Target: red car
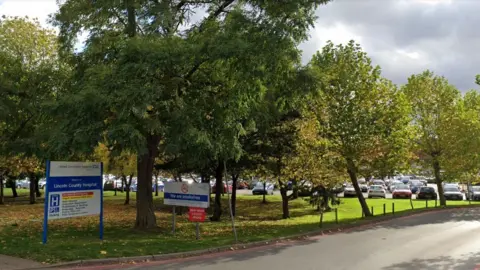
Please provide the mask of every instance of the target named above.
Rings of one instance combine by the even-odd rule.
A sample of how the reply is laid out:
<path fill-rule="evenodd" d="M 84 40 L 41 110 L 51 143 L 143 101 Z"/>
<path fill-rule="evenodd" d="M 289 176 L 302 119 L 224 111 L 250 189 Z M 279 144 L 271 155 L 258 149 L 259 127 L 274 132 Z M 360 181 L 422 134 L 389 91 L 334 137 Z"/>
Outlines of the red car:
<path fill-rule="evenodd" d="M 394 190 L 392 193 L 392 197 L 393 199 L 400 198 L 406 198 L 410 199 L 412 195 L 412 193 L 408 185 L 398 185 Z"/>
<path fill-rule="evenodd" d="M 214 183 L 211 189 L 211 193 L 214 193 L 212 194 L 216 193 L 216 183 Z M 223 192 L 221 193 L 227 193 L 227 186 L 225 182 L 223 184 Z M 228 185 L 229 194 L 230 193 L 232 193 L 232 185 Z"/>

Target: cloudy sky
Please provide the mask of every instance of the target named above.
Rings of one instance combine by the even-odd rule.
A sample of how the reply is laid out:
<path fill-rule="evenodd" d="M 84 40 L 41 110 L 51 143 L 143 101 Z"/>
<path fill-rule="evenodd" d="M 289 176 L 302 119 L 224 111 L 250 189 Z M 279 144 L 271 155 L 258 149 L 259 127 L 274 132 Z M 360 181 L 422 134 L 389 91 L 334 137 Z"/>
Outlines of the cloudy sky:
<path fill-rule="evenodd" d="M 480 0 L 334 0 L 333 2 L 320 8 L 317 12 L 318 18 L 316 26 L 311 32 L 311 37 L 309 41 L 301 45 L 304 55 L 304 62 L 308 61 L 313 53 L 321 48 L 327 40 L 331 40 L 335 43 L 347 43 L 351 38 L 360 43 L 376 64 L 381 65 L 384 76 L 399 84 L 405 83 L 408 76 L 428 69 L 446 77 L 461 90 L 465 91 L 472 88 L 477 88 L 474 82 L 475 75 L 480 72 L 480 31 L 475 29 L 480 23 L 480 17 L 477 12 L 480 8 Z M 24 16 L 37 17 L 44 23 L 50 13 L 54 12 L 57 8 L 55 0 L 0 0 L 0 15 Z"/>

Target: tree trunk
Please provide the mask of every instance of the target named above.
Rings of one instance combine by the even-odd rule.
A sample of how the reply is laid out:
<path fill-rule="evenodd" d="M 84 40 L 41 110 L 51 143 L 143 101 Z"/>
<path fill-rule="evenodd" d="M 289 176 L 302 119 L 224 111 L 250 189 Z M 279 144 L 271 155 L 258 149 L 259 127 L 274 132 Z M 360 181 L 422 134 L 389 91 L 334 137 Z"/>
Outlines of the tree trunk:
<path fill-rule="evenodd" d="M 121 187 L 120 192 L 123 193 L 125 188 L 125 187 L 126 177 L 124 182 L 122 178 L 121 185 Z"/>
<path fill-rule="evenodd" d="M 126 191 L 125 189 L 126 195 L 124 205 L 129 205 L 130 199 L 130 189 L 132 181 L 133 175 L 129 175 L 128 181 L 126 177 L 127 176 L 122 176 L 125 177 L 125 183 Z"/>
<path fill-rule="evenodd" d="M 4 176 L 2 175 L 0 175 L 0 205 L 3 205 L 4 203 Z"/>
<path fill-rule="evenodd" d="M 35 188 L 36 177 L 34 173 L 29 173 L 29 198 L 30 196 L 29 200 L 30 204 L 34 204 L 36 203 L 36 199 Z"/>
<path fill-rule="evenodd" d="M 223 175 L 224 169 L 223 162 L 219 161 L 217 167 L 215 171 L 215 177 L 216 181 L 215 188 L 214 211 L 212 217 L 210 217 L 211 222 L 212 221 L 220 221 L 221 213 L 222 215 L 221 202 L 221 198 L 223 191 L 224 186 L 223 185 Z"/>
<path fill-rule="evenodd" d="M 299 191 L 298 188 L 297 184 L 298 186 L 298 181 L 296 179 L 292 179 L 292 197 L 293 199 L 297 199 L 299 197 L 298 195 Z"/>
<path fill-rule="evenodd" d="M 39 184 L 40 178 L 38 177 L 36 177 L 35 185 L 35 189 L 36 197 L 38 198 L 42 196 L 41 192 L 40 191 Z"/>
<path fill-rule="evenodd" d="M 442 181 L 440 173 L 441 168 L 440 167 L 439 160 L 435 157 L 434 156 L 433 165 L 435 179 L 437 186 L 438 195 L 440 202 L 440 206 L 446 206 L 446 200 L 445 200 L 443 188 Z"/>
<path fill-rule="evenodd" d="M 263 194 L 263 198 L 262 203 L 264 204 L 268 203 L 266 201 L 266 182 L 263 182 L 263 192 L 264 190 Z"/>
<path fill-rule="evenodd" d="M 365 216 L 371 216 L 370 209 L 369 209 L 365 199 L 361 190 L 358 183 L 356 167 L 352 159 L 347 158 L 346 160 L 347 164 L 347 170 L 348 174 L 356 192 L 359 202 L 362 208 L 363 212 Z"/>
<path fill-rule="evenodd" d="M 147 151 L 137 154 L 137 174 L 138 178 L 137 187 L 137 213 L 136 217 L 135 228 L 144 230 L 157 227 L 156 219 L 154 211 L 152 185 L 152 177 L 154 161 L 158 153 L 158 146 L 161 136 L 149 135 L 147 137 Z"/>
<path fill-rule="evenodd" d="M 231 203 L 232 215 L 235 216 L 236 212 L 236 194 L 237 188 L 236 188 L 239 176 L 239 175 L 232 174 L 232 186 Z"/>
<path fill-rule="evenodd" d="M 18 194 L 16 190 L 16 181 L 14 180 L 13 179 L 11 188 L 12 190 L 12 194 L 13 198 L 17 198 L 18 196 Z"/>
<path fill-rule="evenodd" d="M 158 172 L 155 172 L 155 195 L 157 198 L 159 193 L 158 192 Z"/>
<path fill-rule="evenodd" d="M 279 182 L 280 188 L 280 192 L 282 199 L 282 213 L 283 211 L 282 218 L 285 219 L 290 218 L 289 213 L 289 200 L 287 194 L 287 188 L 280 180 Z"/>

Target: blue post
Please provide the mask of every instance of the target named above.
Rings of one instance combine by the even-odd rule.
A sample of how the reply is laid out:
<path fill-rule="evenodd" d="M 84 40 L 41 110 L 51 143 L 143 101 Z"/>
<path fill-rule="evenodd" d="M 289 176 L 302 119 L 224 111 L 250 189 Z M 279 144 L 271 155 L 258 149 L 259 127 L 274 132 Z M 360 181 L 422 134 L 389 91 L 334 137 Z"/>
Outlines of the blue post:
<path fill-rule="evenodd" d="M 47 242 L 48 221 L 48 208 L 49 200 L 48 185 L 50 174 L 50 162 L 51 161 L 47 160 L 46 165 L 46 180 L 45 189 L 44 212 L 43 231 L 43 244 L 46 244 Z"/>
<path fill-rule="evenodd" d="M 100 188 L 101 193 L 100 210 L 100 219 L 99 232 L 99 236 L 100 240 L 103 240 L 104 227 L 103 222 L 103 161 L 101 164 L 101 190 Z"/>

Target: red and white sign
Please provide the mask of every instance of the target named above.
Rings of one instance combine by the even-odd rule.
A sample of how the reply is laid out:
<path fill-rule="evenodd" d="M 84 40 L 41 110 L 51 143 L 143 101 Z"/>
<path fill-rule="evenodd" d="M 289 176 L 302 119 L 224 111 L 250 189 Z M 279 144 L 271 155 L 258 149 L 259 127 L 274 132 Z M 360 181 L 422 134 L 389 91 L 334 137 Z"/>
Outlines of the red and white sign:
<path fill-rule="evenodd" d="M 190 207 L 189 210 L 189 221 L 194 222 L 204 222 L 206 217 L 205 209 L 204 208 Z"/>

